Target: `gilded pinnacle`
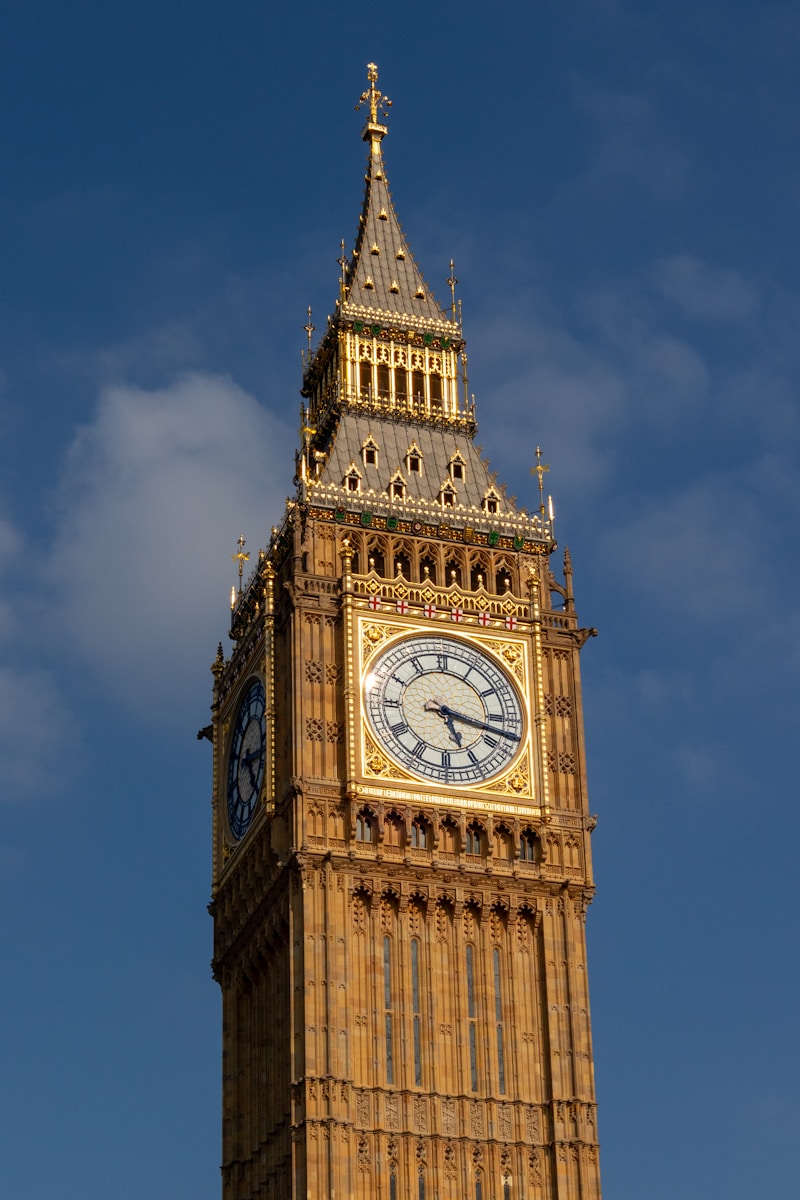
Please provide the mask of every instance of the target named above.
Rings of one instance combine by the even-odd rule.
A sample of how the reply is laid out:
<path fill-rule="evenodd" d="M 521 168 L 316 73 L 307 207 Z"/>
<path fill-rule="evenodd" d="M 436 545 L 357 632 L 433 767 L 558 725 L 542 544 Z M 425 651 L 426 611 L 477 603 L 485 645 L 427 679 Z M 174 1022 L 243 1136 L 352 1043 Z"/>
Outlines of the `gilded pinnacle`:
<path fill-rule="evenodd" d="M 388 130 L 381 120 L 385 120 L 388 116 L 388 110 L 393 102 L 387 97 L 375 86 L 378 79 L 378 69 L 376 64 L 368 63 L 367 70 L 369 88 L 362 93 L 359 102 L 355 107 L 357 112 L 365 104 L 369 104 L 369 119 L 362 133 L 363 140 L 372 140 L 373 144 L 380 142 Z"/>

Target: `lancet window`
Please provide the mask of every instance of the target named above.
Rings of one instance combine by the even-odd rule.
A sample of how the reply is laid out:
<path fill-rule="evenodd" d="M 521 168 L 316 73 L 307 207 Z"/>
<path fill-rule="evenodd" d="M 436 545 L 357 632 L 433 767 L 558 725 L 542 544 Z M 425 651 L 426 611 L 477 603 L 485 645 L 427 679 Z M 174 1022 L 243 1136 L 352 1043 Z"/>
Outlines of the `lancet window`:
<path fill-rule="evenodd" d="M 366 842 L 371 843 L 373 840 L 373 833 L 374 827 L 372 814 L 366 809 L 361 809 L 356 816 L 355 829 L 355 840 L 361 842 Z"/>
<path fill-rule="evenodd" d="M 506 1094 L 503 1024 L 503 1011 L 502 1002 L 500 948 L 494 947 L 492 957 L 495 1010 L 496 1039 L 498 1068 L 498 1089 L 500 1094 Z"/>
<path fill-rule="evenodd" d="M 466 945 L 466 976 L 470 1075 L 470 1087 L 473 1092 L 478 1091 L 477 1023 L 477 1008 L 475 978 L 475 947 L 471 944 Z"/>
<path fill-rule="evenodd" d="M 390 936 L 385 936 L 383 940 L 384 1008 L 386 1078 L 387 1084 L 394 1084 L 393 1031 L 392 976 L 392 945 Z"/>
<path fill-rule="evenodd" d="M 412 1000 L 414 1063 L 414 1077 L 416 1086 L 421 1086 L 422 1080 L 421 1049 L 421 1021 L 420 982 L 420 942 L 418 938 L 411 938 Z"/>
<path fill-rule="evenodd" d="M 418 817 L 412 822 L 411 831 L 411 847 L 419 849 L 429 849 L 430 833 L 428 823 L 423 817 Z"/>
<path fill-rule="evenodd" d="M 520 860 L 524 862 L 534 863 L 536 860 L 536 851 L 537 839 L 535 833 L 529 829 L 522 832 L 520 838 Z"/>

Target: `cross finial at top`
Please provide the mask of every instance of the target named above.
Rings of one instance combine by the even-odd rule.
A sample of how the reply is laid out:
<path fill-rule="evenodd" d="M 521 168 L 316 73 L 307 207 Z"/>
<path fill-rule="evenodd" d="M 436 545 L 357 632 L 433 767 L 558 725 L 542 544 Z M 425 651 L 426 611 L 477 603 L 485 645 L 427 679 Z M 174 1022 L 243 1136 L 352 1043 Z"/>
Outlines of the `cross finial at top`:
<path fill-rule="evenodd" d="M 381 137 L 386 132 L 385 127 L 381 125 L 381 119 L 385 120 L 388 116 L 388 110 L 393 102 L 381 92 L 376 86 L 378 78 L 378 66 L 374 63 L 368 63 L 367 70 L 369 88 L 362 93 L 359 102 L 355 107 L 358 112 L 365 103 L 369 105 L 370 118 L 364 135 Z M 370 126 L 376 127 L 370 130 Z"/>
<path fill-rule="evenodd" d="M 232 561 L 238 564 L 239 587 L 238 593 L 241 598 L 242 592 L 242 584 L 244 563 L 249 561 L 250 556 L 249 552 L 245 552 L 244 548 L 246 541 L 242 534 L 237 540 L 238 551 L 231 555 Z"/>
<path fill-rule="evenodd" d="M 307 311 L 307 322 L 304 328 L 307 333 L 308 343 L 308 354 L 310 362 L 312 343 L 312 335 L 316 328 L 312 321 L 312 310 L 311 306 L 308 306 Z"/>
<path fill-rule="evenodd" d="M 540 498 L 540 503 L 539 510 L 541 515 L 544 516 L 545 510 L 544 501 L 543 478 L 544 473 L 549 472 L 550 468 L 548 464 L 543 464 L 541 460 L 542 458 L 542 449 L 537 445 L 535 453 L 536 453 L 537 465 L 531 468 L 531 474 L 538 474 L 538 482 Z"/>
<path fill-rule="evenodd" d="M 455 275 L 454 259 L 450 258 L 450 275 L 446 281 L 451 291 L 452 313 L 453 320 L 455 321 L 456 317 L 456 303 L 455 288 L 459 281 Z"/>

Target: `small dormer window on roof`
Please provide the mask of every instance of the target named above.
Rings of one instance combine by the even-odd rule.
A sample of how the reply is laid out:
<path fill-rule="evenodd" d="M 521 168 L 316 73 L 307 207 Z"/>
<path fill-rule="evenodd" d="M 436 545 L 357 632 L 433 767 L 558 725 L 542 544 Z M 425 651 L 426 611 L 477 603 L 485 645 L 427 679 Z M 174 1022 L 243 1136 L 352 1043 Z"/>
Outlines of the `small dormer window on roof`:
<path fill-rule="evenodd" d="M 449 465 L 450 476 L 453 481 L 459 482 L 463 482 L 465 479 L 466 462 L 457 450 L 450 460 Z"/>
<path fill-rule="evenodd" d="M 348 492 L 357 493 L 361 491 L 361 475 L 355 463 L 352 461 L 344 477 L 343 485 Z"/>
<path fill-rule="evenodd" d="M 399 468 L 391 478 L 388 489 L 389 495 L 392 499 L 404 499 L 406 495 L 407 484 Z"/>
<path fill-rule="evenodd" d="M 390 286 L 390 293 L 396 294 L 400 292 L 398 281 L 393 279 Z"/>
<path fill-rule="evenodd" d="M 373 243 L 373 244 L 370 250 L 370 255 L 380 255 L 380 249 L 377 243 Z"/>
<path fill-rule="evenodd" d="M 406 256 L 404 251 L 402 247 L 397 249 L 395 256 L 396 259 L 400 261 L 404 261 Z"/>
<path fill-rule="evenodd" d="M 378 467 L 378 445 L 371 434 L 362 445 L 362 460 L 365 467 Z"/>
<path fill-rule="evenodd" d="M 489 514 L 498 514 L 500 506 L 500 495 L 493 486 L 485 494 L 482 502 L 482 506 L 485 512 Z"/>
<path fill-rule="evenodd" d="M 406 465 L 407 471 L 411 474 L 421 475 L 422 471 L 423 461 L 422 454 L 415 441 L 409 447 L 406 454 Z"/>
<path fill-rule="evenodd" d="M 384 221 L 388 220 L 388 214 L 384 208 L 381 208 L 378 214 L 378 219 Z"/>
<path fill-rule="evenodd" d="M 425 291 L 420 285 L 415 292 L 415 298 L 425 299 Z"/>
<path fill-rule="evenodd" d="M 439 501 L 443 507 L 455 507 L 457 497 L 457 493 L 455 488 L 448 480 L 442 484 L 439 495 Z"/>
<path fill-rule="evenodd" d="M 369 290 L 374 290 L 375 285 L 372 277 L 368 275 L 364 281 L 362 288 Z"/>

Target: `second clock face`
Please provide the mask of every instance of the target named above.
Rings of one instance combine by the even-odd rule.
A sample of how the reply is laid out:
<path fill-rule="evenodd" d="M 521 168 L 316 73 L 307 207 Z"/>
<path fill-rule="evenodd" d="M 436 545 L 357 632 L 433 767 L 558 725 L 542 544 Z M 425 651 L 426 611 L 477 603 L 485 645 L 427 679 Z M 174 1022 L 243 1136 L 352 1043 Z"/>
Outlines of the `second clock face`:
<path fill-rule="evenodd" d="M 490 655 L 468 642 L 444 636 L 423 635 L 402 640 L 379 654 L 365 680 L 365 709 L 377 741 L 400 765 L 420 777 L 441 783 L 468 785 L 486 781 L 508 767 L 520 749 L 523 732 L 523 711 L 519 695 L 505 671 Z"/>
<path fill-rule="evenodd" d="M 264 773 L 265 757 L 265 694 L 264 687 L 260 680 L 255 680 L 248 689 L 242 701 L 237 714 L 229 756 L 227 801 L 230 832 L 237 841 L 244 836 L 253 818 Z"/>

